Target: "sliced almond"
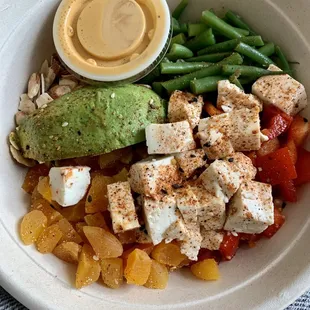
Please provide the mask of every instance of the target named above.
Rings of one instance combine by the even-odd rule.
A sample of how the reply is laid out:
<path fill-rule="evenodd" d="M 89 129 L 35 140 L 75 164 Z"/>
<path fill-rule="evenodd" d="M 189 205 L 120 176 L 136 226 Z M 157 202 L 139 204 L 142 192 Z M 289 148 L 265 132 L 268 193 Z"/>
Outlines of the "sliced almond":
<path fill-rule="evenodd" d="M 30 77 L 29 81 L 28 82 L 28 96 L 31 100 L 32 99 L 36 96 L 37 96 L 40 90 L 40 75 L 36 73 L 33 73 Z"/>
<path fill-rule="evenodd" d="M 27 114 L 29 114 L 35 111 L 36 109 L 36 107 L 34 103 L 32 102 L 27 94 L 22 94 L 20 97 L 19 110 Z"/>
<path fill-rule="evenodd" d="M 11 132 L 9 135 L 9 141 L 12 146 L 17 150 L 20 150 L 19 143 L 19 139 L 16 133 L 17 132 Z"/>
<path fill-rule="evenodd" d="M 66 94 L 71 92 L 71 88 L 68 86 L 63 86 L 57 85 L 53 87 L 49 90 L 49 95 L 54 99 L 60 98 Z"/>
<path fill-rule="evenodd" d="M 44 77 L 46 77 L 48 73 L 49 65 L 48 60 L 45 60 L 42 65 L 39 73 L 44 75 Z"/>
<path fill-rule="evenodd" d="M 41 95 L 45 93 L 45 81 L 44 74 L 42 73 L 40 74 L 41 84 L 41 92 L 40 93 Z"/>
<path fill-rule="evenodd" d="M 76 88 L 78 86 L 79 82 L 77 78 L 72 75 L 64 75 L 60 78 L 59 83 L 59 85 L 62 86 L 69 86 L 72 90 Z"/>
<path fill-rule="evenodd" d="M 57 76 L 61 70 L 62 68 L 61 64 L 59 60 L 59 58 L 57 54 L 53 54 L 51 58 L 51 67 L 54 72 L 56 75 Z"/>
<path fill-rule="evenodd" d="M 56 73 L 54 71 L 52 67 L 51 67 L 47 69 L 49 70 L 48 71 L 46 76 L 45 77 L 45 91 L 48 91 L 49 89 L 52 85 L 56 77 Z"/>
<path fill-rule="evenodd" d="M 10 151 L 13 158 L 19 163 L 23 165 L 28 167 L 32 167 L 35 166 L 36 162 L 33 160 L 24 158 L 19 150 L 15 149 L 11 144 L 10 146 Z"/>
<path fill-rule="evenodd" d="M 36 101 L 37 107 L 40 108 L 47 106 L 49 103 L 53 101 L 53 99 L 48 93 L 44 93 L 38 97 Z"/>
<path fill-rule="evenodd" d="M 27 115 L 27 114 L 21 111 L 18 111 L 15 115 L 15 121 L 18 126 L 20 125 L 22 121 Z"/>

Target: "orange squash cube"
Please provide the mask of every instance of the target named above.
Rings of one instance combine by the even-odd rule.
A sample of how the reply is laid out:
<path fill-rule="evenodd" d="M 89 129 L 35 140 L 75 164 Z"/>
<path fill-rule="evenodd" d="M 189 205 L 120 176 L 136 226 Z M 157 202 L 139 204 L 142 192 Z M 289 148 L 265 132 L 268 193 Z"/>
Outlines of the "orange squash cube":
<path fill-rule="evenodd" d="M 98 213 L 86 215 L 84 218 L 84 219 L 88 226 L 98 227 L 102 228 L 107 231 L 109 231 L 109 229 L 106 223 L 104 216 L 100 213 L 98 211 Z"/>
<path fill-rule="evenodd" d="M 41 233 L 36 242 L 37 249 L 40 253 L 45 254 L 53 252 L 54 248 L 55 248 L 62 237 L 62 232 L 59 227 L 58 224 L 53 224 L 47 228 Z"/>
<path fill-rule="evenodd" d="M 213 259 L 206 259 L 202 261 L 194 264 L 190 268 L 192 273 L 198 278 L 204 280 L 210 281 L 214 280 L 218 280 L 220 276 L 217 262 Z"/>
<path fill-rule="evenodd" d="M 101 269 L 102 279 L 105 284 L 109 287 L 115 289 L 120 287 L 123 282 L 123 278 L 124 274 L 123 269 L 123 260 L 120 258 L 110 258 L 108 259 L 102 259 L 101 262 Z"/>
<path fill-rule="evenodd" d="M 79 255 L 82 249 L 82 246 L 76 243 L 72 242 L 64 242 L 60 244 L 54 249 L 53 254 L 60 259 L 64 261 L 72 264 L 76 264 L 78 263 Z"/>
<path fill-rule="evenodd" d="M 39 164 L 29 169 L 24 180 L 22 187 L 27 193 L 31 194 L 35 188 L 38 184 L 40 177 L 42 177 L 47 176 L 49 172 L 49 168 L 47 165 L 43 164 Z"/>
<path fill-rule="evenodd" d="M 163 242 L 157 245 L 156 245 L 151 255 L 153 259 L 162 264 L 164 264 L 170 266 L 176 267 L 181 264 L 180 263 L 186 259 L 186 256 L 180 252 L 180 248 L 177 244 L 173 243 L 169 243 L 167 244 Z"/>
<path fill-rule="evenodd" d="M 78 244 L 82 242 L 82 240 L 81 238 L 74 228 L 69 222 L 67 219 L 63 218 L 57 224 L 62 232 L 62 237 L 60 241 L 60 243 L 65 242 L 74 242 Z"/>
<path fill-rule="evenodd" d="M 151 271 L 148 279 L 144 286 L 148 288 L 155 289 L 162 289 L 166 288 L 168 282 L 169 276 L 168 270 L 166 266 L 157 262 L 158 261 L 152 260 Z"/>

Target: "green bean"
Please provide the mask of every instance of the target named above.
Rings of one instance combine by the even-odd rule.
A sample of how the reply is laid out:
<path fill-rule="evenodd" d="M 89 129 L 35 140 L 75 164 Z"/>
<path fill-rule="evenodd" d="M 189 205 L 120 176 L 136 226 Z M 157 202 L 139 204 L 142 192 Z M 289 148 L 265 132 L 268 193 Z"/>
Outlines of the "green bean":
<path fill-rule="evenodd" d="M 149 85 L 151 84 L 161 75 L 160 68 L 158 65 L 154 70 L 147 75 L 138 82 L 141 84 L 145 84 Z"/>
<path fill-rule="evenodd" d="M 194 23 L 189 23 L 188 26 L 188 35 L 189 37 L 193 37 L 197 36 L 208 29 L 208 26 L 205 24 L 200 23 L 192 24 Z"/>
<path fill-rule="evenodd" d="M 166 57 L 170 60 L 175 61 L 179 59 L 183 59 L 190 58 L 194 56 L 193 52 L 191 50 L 184 46 L 179 44 L 173 44 L 168 54 L 166 54 Z"/>
<path fill-rule="evenodd" d="M 186 23 L 182 23 L 181 25 L 180 23 L 180 32 L 186 34 L 188 33 L 188 25 Z"/>
<path fill-rule="evenodd" d="M 249 36 L 250 32 L 247 30 L 240 28 L 234 27 L 234 29 L 242 35 L 245 36 Z"/>
<path fill-rule="evenodd" d="M 258 51 L 268 57 L 272 56 L 275 52 L 275 45 L 272 43 L 268 43 L 266 44 L 262 47 L 258 49 Z"/>
<path fill-rule="evenodd" d="M 152 88 L 154 92 L 156 92 L 159 96 L 164 97 L 165 95 L 165 91 L 164 87 L 163 87 L 161 82 L 153 82 L 152 84 Z"/>
<path fill-rule="evenodd" d="M 185 61 L 190 62 L 210 62 L 212 63 L 220 61 L 227 57 L 231 55 L 231 53 L 230 52 L 227 52 L 223 53 L 217 53 L 204 55 L 191 58 L 190 58 Z"/>
<path fill-rule="evenodd" d="M 264 44 L 263 40 L 262 40 L 261 36 L 249 36 L 247 37 L 243 37 L 239 39 L 235 39 L 222 42 L 208 47 L 202 50 L 197 53 L 199 56 L 206 54 L 225 52 L 233 51 L 238 44 L 238 43 L 243 42 L 249 45 L 254 46 L 263 46 Z"/>
<path fill-rule="evenodd" d="M 268 57 L 261 53 L 257 50 L 246 44 L 241 42 L 236 46 L 235 51 L 236 51 L 241 54 L 246 56 L 256 62 L 264 66 L 268 66 L 267 67 L 271 64 L 274 64 L 274 62 Z"/>
<path fill-rule="evenodd" d="M 202 49 L 208 46 L 213 45 L 216 43 L 215 38 L 213 34 L 212 29 L 209 28 L 209 29 L 205 31 L 191 40 L 186 43 L 185 46 L 194 52 Z"/>
<path fill-rule="evenodd" d="M 229 10 L 226 14 L 225 16 L 226 20 L 233 24 L 235 26 L 245 30 L 249 31 L 250 35 L 256 35 L 256 33 L 244 22 L 240 16 Z"/>
<path fill-rule="evenodd" d="M 171 43 L 170 43 L 171 45 L 176 44 L 184 45 L 186 42 L 186 35 L 185 37 L 184 33 L 181 33 L 175 36 L 171 39 Z"/>
<path fill-rule="evenodd" d="M 232 55 L 215 64 L 213 64 L 208 67 L 195 72 L 191 73 L 188 74 L 175 79 L 167 81 L 162 83 L 163 87 L 170 93 L 174 91 L 175 90 L 182 90 L 188 88 L 189 88 L 191 80 L 200 79 L 209 76 L 218 75 L 220 74 L 222 70 L 222 66 L 225 64 L 242 64 L 243 60 L 241 56 L 237 53 L 233 53 Z"/>
<path fill-rule="evenodd" d="M 172 14 L 173 17 L 178 20 L 181 16 L 188 5 L 189 1 L 190 0 L 182 0 L 179 4 L 175 9 Z"/>
<path fill-rule="evenodd" d="M 212 28 L 216 30 L 223 35 L 231 39 L 234 39 L 244 37 L 240 33 L 235 30 L 234 27 L 231 26 L 219 18 L 213 13 L 207 10 L 202 13 L 202 21 Z"/>
<path fill-rule="evenodd" d="M 188 32 L 187 25 L 184 23 L 180 24 L 175 18 L 172 18 L 172 23 L 173 35 L 175 36 L 181 33 L 186 33 Z"/>
<path fill-rule="evenodd" d="M 241 76 L 245 76 L 253 78 L 257 78 L 268 75 L 282 75 L 287 73 L 290 71 L 272 71 L 258 67 L 251 66 L 231 65 L 226 65 L 226 64 L 222 66 L 222 73 L 223 75 L 227 75 L 229 76 L 238 72 Z"/>
<path fill-rule="evenodd" d="M 181 62 L 179 63 L 162 63 L 160 66 L 161 70 L 161 74 L 168 74 L 175 75 L 186 74 L 194 72 L 207 67 L 211 65 L 210 63 L 202 62 Z"/>
<path fill-rule="evenodd" d="M 241 85 L 247 85 L 252 83 L 256 81 L 256 78 L 246 77 L 242 77 L 238 79 Z"/>
<path fill-rule="evenodd" d="M 229 77 L 229 81 L 234 84 L 242 90 L 244 90 L 243 87 L 238 78 L 240 77 L 238 75 L 240 74 L 234 74 Z"/>
<path fill-rule="evenodd" d="M 283 52 L 279 46 L 276 46 L 275 48 L 275 52 L 277 56 L 279 59 L 280 68 L 285 71 L 290 71 L 291 69 L 289 62 L 288 62 L 286 57 L 285 56 Z"/>
<path fill-rule="evenodd" d="M 200 79 L 196 80 L 192 80 L 190 83 L 190 88 L 192 92 L 196 95 L 209 92 L 216 91 L 218 87 L 218 83 L 219 81 L 227 79 L 226 77 L 220 76 L 210 76 Z"/>

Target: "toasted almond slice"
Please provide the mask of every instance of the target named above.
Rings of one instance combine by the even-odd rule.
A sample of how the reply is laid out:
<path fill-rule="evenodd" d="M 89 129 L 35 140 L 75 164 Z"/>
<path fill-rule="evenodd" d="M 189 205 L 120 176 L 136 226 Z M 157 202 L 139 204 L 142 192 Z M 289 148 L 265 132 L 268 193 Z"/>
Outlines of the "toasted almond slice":
<path fill-rule="evenodd" d="M 49 103 L 53 101 L 53 99 L 48 93 L 44 93 L 38 97 L 36 101 L 37 107 L 40 108 L 46 107 Z"/>
<path fill-rule="evenodd" d="M 42 73 L 40 74 L 41 82 L 41 92 L 40 93 L 41 95 L 45 93 L 45 81 L 44 74 Z"/>
<path fill-rule="evenodd" d="M 63 86 L 57 85 L 53 87 L 49 90 L 49 92 L 50 96 L 54 99 L 60 98 L 66 94 L 71 92 L 71 88 L 68 86 Z"/>
<path fill-rule="evenodd" d="M 51 67 L 47 69 L 49 70 L 48 71 L 46 76 L 45 77 L 45 91 L 49 90 L 49 89 L 52 85 L 56 77 L 56 73 L 54 71 L 52 67 Z"/>
<path fill-rule="evenodd" d="M 69 86 L 72 90 L 76 88 L 78 86 L 79 82 L 76 77 L 75 77 L 72 75 L 63 75 L 60 79 L 59 81 L 59 85 L 62 86 Z"/>
<path fill-rule="evenodd" d="M 27 94 L 22 94 L 20 97 L 19 110 L 27 114 L 29 114 L 35 111 L 36 107 L 34 103 L 32 102 Z"/>
<path fill-rule="evenodd" d="M 28 82 L 28 96 L 31 100 L 32 99 L 36 96 L 37 96 L 40 90 L 40 75 L 36 73 L 33 73 L 30 77 L 29 81 Z"/>
<path fill-rule="evenodd" d="M 19 140 L 17 135 L 16 132 L 11 132 L 9 135 L 9 141 L 12 146 L 17 150 L 20 150 L 19 144 Z"/>
<path fill-rule="evenodd" d="M 51 58 L 51 67 L 54 72 L 57 75 L 55 76 L 59 75 L 60 70 L 61 72 L 62 67 L 57 54 L 53 54 Z"/>
<path fill-rule="evenodd" d="M 33 160 L 24 158 L 21 153 L 21 152 L 16 149 L 11 145 L 10 146 L 10 151 L 13 158 L 19 163 L 23 165 L 28 167 L 32 167 L 35 166 L 36 162 Z"/>
<path fill-rule="evenodd" d="M 26 116 L 27 114 L 21 111 L 18 111 L 15 115 L 15 121 L 18 126 L 20 125 L 22 121 Z"/>
<path fill-rule="evenodd" d="M 39 73 L 44 75 L 45 78 L 48 74 L 49 65 L 48 60 L 45 60 L 42 65 Z"/>

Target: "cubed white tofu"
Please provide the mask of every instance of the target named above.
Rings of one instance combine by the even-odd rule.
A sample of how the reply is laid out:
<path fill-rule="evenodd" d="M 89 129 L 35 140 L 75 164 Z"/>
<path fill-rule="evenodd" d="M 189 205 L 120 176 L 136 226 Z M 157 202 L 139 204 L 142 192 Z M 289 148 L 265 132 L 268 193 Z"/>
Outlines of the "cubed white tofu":
<path fill-rule="evenodd" d="M 169 156 L 156 159 L 150 158 L 138 162 L 131 166 L 129 173 L 129 180 L 132 190 L 137 193 L 152 197 L 156 197 L 166 192 L 170 193 L 172 189 L 172 185 L 179 184 L 182 182 L 178 167 L 176 161 L 173 156 Z"/>
<path fill-rule="evenodd" d="M 176 202 L 176 198 L 172 195 L 163 195 L 162 197 L 155 200 L 144 196 L 143 206 L 143 210 L 145 223 L 148 234 L 152 240 L 153 244 L 156 245 L 160 243 L 165 238 L 165 234 L 167 230 L 172 224 L 178 220 Z"/>
<path fill-rule="evenodd" d="M 218 230 L 223 228 L 226 218 L 226 209 L 224 200 L 211 194 L 207 192 L 205 188 L 201 186 L 193 187 L 191 188 L 194 193 L 198 202 L 197 207 L 198 219 L 198 223 L 202 226 L 207 230 Z"/>
<path fill-rule="evenodd" d="M 181 153 L 175 154 L 175 158 L 179 166 L 179 169 L 181 173 L 181 175 L 187 178 L 191 177 L 197 170 L 198 169 L 205 166 L 207 162 L 207 160 L 206 155 L 203 149 L 196 149 L 198 150 L 193 150 Z"/>
<path fill-rule="evenodd" d="M 238 87 L 227 80 L 223 80 L 218 82 L 218 91 L 217 106 L 219 109 L 223 109 L 223 111 L 230 111 L 234 109 L 243 108 L 249 108 L 249 109 L 253 108 L 258 107 L 260 111 L 262 111 L 263 105 L 262 101 L 256 96 L 251 94 L 247 94 L 242 90 Z"/>
<path fill-rule="evenodd" d="M 178 218 L 175 222 L 171 224 L 169 228 L 166 230 L 164 238 L 166 243 L 169 243 L 174 240 L 183 241 L 188 239 L 189 237 L 189 233 L 187 228 L 182 217 L 179 212 L 177 212 L 177 216 Z"/>
<path fill-rule="evenodd" d="M 163 124 L 153 124 L 149 125 L 146 129 L 146 141 L 148 148 L 148 154 L 165 154 L 178 153 L 186 151 L 196 149 L 196 144 L 193 135 L 192 130 L 188 121 L 182 121 L 182 122 Z"/>
<path fill-rule="evenodd" d="M 229 204 L 228 210 L 228 216 L 225 224 L 224 229 L 228 231 L 232 231 L 242 233 L 257 234 L 261 233 L 270 225 L 274 224 L 274 208 L 272 194 L 272 189 L 271 185 L 253 181 L 249 181 L 242 184 L 237 192 Z"/>
<path fill-rule="evenodd" d="M 180 250 L 182 254 L 186 255 L 190 260 L 197 261 L 198 259 L 198 254 L 201 247 L 202 237 L 200 233 L 199 226 L 197 225 L 196 229 L 194 229 L 188 230 L 188 238 L 183 241 L 179 241 L 180 246 Z"/>
<path fill-rule="evenodd" d="M 223 199 L 227 203 L 232 196 L 236 193 L 240 186 L 242 182 L 253 179 L 256 174 L 256 169 L 253 165 L 250 159 L 241 153 L 236 153 L 223 160 L 216 160 L 203 172 L 199 178 L 206 190 L 211 194 L 217 197 Z"/>
<path fill-rule="evenodd" d="M 288 114 L 294 116 L 297 114 L 307 106 L 307 96 L 305 88 L 302 84 L 287 74 L 282 75 L 274 76 L 265 76 L 260 78 L 253 84 L 252 89 L 252 93 L 259 97 L 266 104 L 271 104 Z M 273 65 L 272 65 L 267 69 L 274 71 L 279 71 L 280 69 Z"/>
<path fill-rule="evenodd" d="M 52 199 L 62 206 L 67 207 L 72 206 L 78 203 L 85 195 L 90 184 L 90 168 L 83 166 L 78 166 L 76 167 L 54 167 L 50 169 L 49 176 L 50 184 L 52 195 Z"/>
<path fill-rule="evenodd" d="M 140 227 L 137 214 L 135 208 L 134 200 L 132 196 L 129 182 L 116 182 L 118 183 L 109 184 L 107 187 L 107 192 L 109 204 L 109 209 L 112 221 L 113 229 L 115 233 L 123 232 L 134 229 Z"/>
<path fill-rule="evenodd" d="M 200 232 L 201 232 L 202 239 L 201 248 L 204 248 L 212 251 L 217 250 L 219 250 L 224 237 L 224 233 L 223 232 L 219 232 L 212 230 L 207 230 L 202 227 Z"/>
<path fill-rule="evenodd" d="M 190 93 L 180 91 L 176 91 L 172 93 L 169 101 L 168 110 L 168 118 L 170 123 L 178 122 L 186 120 L 190 123 L 192 129 L 194 129 L 199 123 L 200 118 L 202 113 L 203 104 L 203 100 L 202 96 L 195 96 Z"/>

